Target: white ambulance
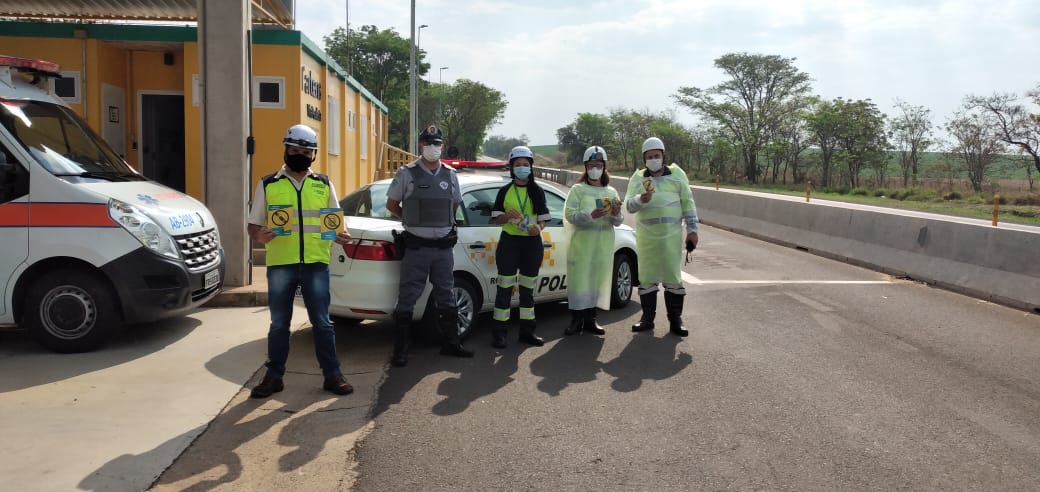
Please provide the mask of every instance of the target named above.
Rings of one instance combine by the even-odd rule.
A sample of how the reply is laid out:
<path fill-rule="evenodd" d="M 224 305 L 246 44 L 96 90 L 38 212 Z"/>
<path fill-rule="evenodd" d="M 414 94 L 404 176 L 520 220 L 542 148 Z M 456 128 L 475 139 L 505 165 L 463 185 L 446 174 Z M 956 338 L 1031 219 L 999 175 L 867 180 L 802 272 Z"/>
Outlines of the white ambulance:
<path fill-rule="evenodd" d="M 82 352 L 97 348 L 124 324 L 147 322 L 185 313 L 213 298 L 222 287 L 224 259 L 215 220 L 203 204 L 182 193 L 153 182 L 136 172 L 82 121 L 61 99 L 53 95 L 50 79 L 58 76 L 58 65 L 44 61 L 0 56 L 0 325 L 20 325 L 45 347 L 58 352 Z"/>

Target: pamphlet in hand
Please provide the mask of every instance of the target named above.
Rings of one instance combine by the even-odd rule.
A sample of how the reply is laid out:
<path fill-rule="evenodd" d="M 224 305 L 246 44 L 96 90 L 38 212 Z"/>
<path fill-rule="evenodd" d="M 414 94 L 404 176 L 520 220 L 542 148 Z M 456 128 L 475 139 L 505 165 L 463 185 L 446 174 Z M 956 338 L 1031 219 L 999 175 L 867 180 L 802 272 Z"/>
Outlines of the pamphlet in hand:
<path fill-rule="evenodd" d="M 654 183 L 652 178 L 648 177 L 643 179 L 643 183 L 644 193 L 651 193 L 655 191 Z"/>
<path fill-rule="evenodd" d="M 344 216 L 342 208 L 322 208 L 319 210 L 320 220 L 320 225 L 321 239 L 326 240 L 335 240 L 337 234 L 343 231 Z"/>
<path fill-rule="evenodd" d="M 289 205 L 268 205 L 267 210 L 267 227 L 273 232 L 275 236 L 288 236 L 292 234 L 292 226 L 295 215 L 294 209 Z"/>

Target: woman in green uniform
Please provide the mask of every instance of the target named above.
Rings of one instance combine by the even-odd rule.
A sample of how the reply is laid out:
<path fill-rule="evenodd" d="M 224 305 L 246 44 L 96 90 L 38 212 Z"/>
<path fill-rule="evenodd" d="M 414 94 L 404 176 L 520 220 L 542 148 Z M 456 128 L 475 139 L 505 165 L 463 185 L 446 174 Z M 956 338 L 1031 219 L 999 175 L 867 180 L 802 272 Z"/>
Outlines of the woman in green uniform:
<path fill-rule="evenodd" d="M 610 280 L 612 271 L 614 243 L 614 226 L 622 224 L 621 204 L 616 190 L 608 185 L 609 175 L 606 169 L 607 156 L 603 147 L 593 146 L 585 150 L 583 158 L 586 170 L 570 191 L 566 200 L 564 215 L 566 231 L 570 237 L 567 258 L 568 301 L 572 316 L 572 320 L 564 335 L 571 335 L 584 331 L 599 335 L 605 334 L 604 329 L 596 323 L 596 308 L 609 309 L 610 297 Z"/>

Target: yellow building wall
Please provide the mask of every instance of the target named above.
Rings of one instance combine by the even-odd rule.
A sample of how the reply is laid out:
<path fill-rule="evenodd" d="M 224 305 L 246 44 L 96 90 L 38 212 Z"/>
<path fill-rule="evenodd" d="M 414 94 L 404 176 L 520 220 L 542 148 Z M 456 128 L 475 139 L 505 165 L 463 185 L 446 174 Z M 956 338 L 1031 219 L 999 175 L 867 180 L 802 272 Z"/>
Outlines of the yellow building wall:
<path fill-rule="evenodd" d="M 330 176 L 340 197 L 372 181 L 388 128 L 386 115 L 348 82 L 340 79 L 335 70 L 314 59 L 299 45 L 253 44 L 252 76 L 284 77 L 284 108 L 253 108 L 253 134 L 256 144 L 250 188 L 263 176 L 277 171 L 282 165 L 283 146 L 281 142 L 287 127 L 302 122 L 318 131 L 320 148 L 313 169 Z M 180 51 L 173 50 L 174 64 L 163 64 L 163 51 L 130 50 L 118 42 L 94 39 L 6 36 L 0 34 L 0 54 L 48 60 L 59 64 L 62 70 L 80 72 L 80 104 L 69 104 L 96 132 L 101 133 L 102 83 L 124 88 L 126 161 L 140 170 L 138 150 L 139 94 L 146 91 L 182 93 L 184 97 L 185 139 L 185 188 L 189 195 L 202 199 L 203 162 L 201 156 L 201 107 L 194 104 L 196 86 L 192 78 L 199 75 L 197 42 L 184 42 Z M 339 155 L 328 154 L 329 96 L 337 99 L 340 142 Z M 304 92 L 304 77 L 308 74 L 321 85 L 321 99 Z M 308 104 L 322 112 L 322 120 L 311 119 L 307 114 Z M 367 155 L 361 158 L 362 137 L 366 139 Z M 362 118 L 367 124 L 365 131 L 361 128 Z M 352 113 L 354 126 L 349 125 Z"/>
<path fill-rule="evenodd" d="M 256 150 L 253 158 L 252 187 L 265 175 L 277 172 L 283 164 L 283 147 L 282 140 L 288 127 L 300 122 L 299 117 L 300 98 L 299 71 L 300 50 L 298 46 L 272 45 L 254 45 L 252 53 L 252 76 L 283 77 L 285 81 L 285 103 L 283 109 L 261 108 L 253 108 L 253 133 L 256 143 Z"/>
<path fill-rule="evenodd" d="M 0 54 L 28 58 L 45 60 L 59 64 L 61 71 L 76 71 L 80 72 L 82 82 L 84 40 L 74 39 L 41 38 L 16 36 L 12 37 L 0 36 Z M 83 112 L 83 104 L 70 104 L 71 108 L 82 116 Z M 84 89 L 81 83 L 81 101 L 83 101 Z"/>

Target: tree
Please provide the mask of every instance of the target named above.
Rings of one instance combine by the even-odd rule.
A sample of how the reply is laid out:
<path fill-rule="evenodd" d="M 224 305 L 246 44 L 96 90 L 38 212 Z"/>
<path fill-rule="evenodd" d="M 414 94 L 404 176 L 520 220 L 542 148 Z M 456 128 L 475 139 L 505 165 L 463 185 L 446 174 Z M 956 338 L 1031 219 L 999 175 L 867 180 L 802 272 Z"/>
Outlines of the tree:
<path fill-rule="evenodd" d="M 990 112 L 978 111 L 971 111 L 971 102 L 967 101 L 965 105 L 966 111 L 959 111 L 946 123 L 946 129 L 953 140 L 952 154 L 958 157 L 965 164 L 972 189 L 976 192 L 981 192 L 983 182 L 990 167 L 1005 149 L 1003 140 L 994 129 L 996 125 L 995 117 Z"/>
<path fill-rule="evenodd" d="M 766 143 L 768 129 L 778 121 L 800 110 L 805 102 L 804 98 L 810 91 L 810 76 L 794 67 L 795 58 L 785 58 L 775 55 L 765 55 L 742 53 L 729 53 L 715 60 L 715 66 L 725 72 L 731 79 L 708 89 L 693 87 L 680 87 L 678 94 L 673 96 L 679 104 L 687 107 L 693 112 L 716 122 L 728 131 L 741 146 L 744 159 L 746 178 L 753 183 L 757 182 L 758 172 L 757 158 L 759 152 Z"/>
<path fill-rule="evenodd" d="M 845 162 L 847 171 L 847 184 L 851 187 L 859 187 L 859 176 L 864 167 L 883 168 L 887 161 L 885 151 L 888 146 L 885 128 L 885 117 L 871 100 L 845 101 L 839 98 L 835 103 L 842 122 L 838 139 L 841 149 L 841 159 Z M 884 176 L 883 169 L 879 174 L 882 180 Z"/>
<path fill-rule="evenodd" d="M 632 110 L 621 108 L 612 108 L 608 117 L 613 130 L 612 140 L 618 150 L 618 156 L 614 157 L 615 162 L 619 160 L 627 170 L 629 158 L 632 158 L 632 170 L 638 168 L 642 163 L 641 154 L 637 160 L 637 153 L 641 148 L 641 144 L 648 134 L 647 121 L 647 116 Z"/>
<path fill-rule="evenodd" d="M 512 149 L 517 146 L 527 146 L 529 142 L 529 138 L 523 133 L 519 138 L 513 137 L 506 137 L 498 135 L 494 135 L 488 138 L 483 147 L 483 152 L 488 155 L 505 160 Z"/>
<path fill-rule="evenodd" d="M 574 122 L 557 130 L 558 144 L 568 154 L 571 162 L 580 162 L 585 149 L 594 145 L 602 146 L 607 150 L 608 158 L 614 153 L 613 138 L 613 130 L 609 118 L 603 115 L 591 113 L 580 113 Z"/>
<path fill-rule="evenodd" d="M 436 100 L 436 107 L 431 121 L 420 123 L 424 125 L 428 123 L 438 125 L 442 131 L 446 145 L 454 145 L 459 151 L 461 160 L 476 160 L 488 130 L 500 121 L 508 104 L 501 92 L 474 81 L 466 79 L 460 79 L 451 84 L 432 84 L 430 92 Z"/>
<path fill-rule="evenodd" d="M 821 174 L 818 184 L 823 187 L 831 186 L 831 181 L 833 166 L 833 157 L 838 147 L 841 129 L 841 116 L 837 101 L 826 101 L 822 100 L 816 102 L 812 111 L 807 114 L 806 119 L 812 141 L 820 149 L 820 170 Z"/>
<path fill-rule="evenodd" d="M 1016 146 L 1023 152 L 1031 156 L 1036 170 L 1040 173 L 1040 114 L 1031 114 L 1024 105 L 1017 102 L 1018 98 L 1015 94 L 1007 93 L 995 93 L 989 97 L 969 96 L 967 103 L 968 108 L 979 108 L 992 114 L 994 121 L 994 126 L 1000 139 L 1007 144 Z M 1040 105 L 1040 86 L 1026 94 L 1033 98 L 1034 103 Z"/>
<path fill-rule="evenodd" d="M 388 139 L 391 145 L 407 149 L 411 137 L 409 93 L 409 73 L 411 41 L 401 37 L 392 29 L 380 29 L 373 25 L 364 25 L 359 30 L 338 28 L 323 38 L 326 52 L 342 67 L 352 67 L 351 76 L 389 108 L 389 130 Z M 424 61 L 426 52 L 419 50 L 416 55 L 416 72 L 420 78 L 427 73 L 430 65 Z"/>
<path fill-rule="evenodd" d="M 932 130 L 932 123 L 929 117 L 930 111 L 922 106 L 913 106 L 903 101 L 896 99 L 896 105 L 901 113 L 890 120 L 889 126 L 895 148 L 898 152 L 904 188 L 910 184 L 917 185 L 921 156 L 933 143 L 930 137 Z"/>

